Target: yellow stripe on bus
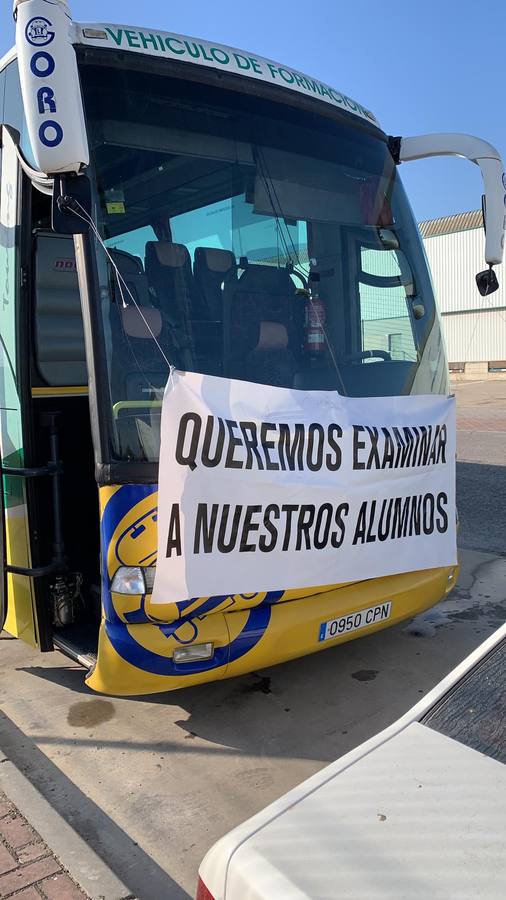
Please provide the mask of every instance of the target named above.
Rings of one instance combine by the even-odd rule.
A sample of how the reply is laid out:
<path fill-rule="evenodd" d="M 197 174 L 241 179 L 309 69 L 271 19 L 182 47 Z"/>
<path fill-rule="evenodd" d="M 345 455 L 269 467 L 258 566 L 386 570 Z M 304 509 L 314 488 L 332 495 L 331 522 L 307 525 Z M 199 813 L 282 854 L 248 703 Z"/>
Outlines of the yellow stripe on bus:
<path fill-rule="evenodd" d="M 42 387 L 36 387 L 32 388 L 32 397 L 51 397 L 88 395 L 88 385 L 82 386 Z"/>

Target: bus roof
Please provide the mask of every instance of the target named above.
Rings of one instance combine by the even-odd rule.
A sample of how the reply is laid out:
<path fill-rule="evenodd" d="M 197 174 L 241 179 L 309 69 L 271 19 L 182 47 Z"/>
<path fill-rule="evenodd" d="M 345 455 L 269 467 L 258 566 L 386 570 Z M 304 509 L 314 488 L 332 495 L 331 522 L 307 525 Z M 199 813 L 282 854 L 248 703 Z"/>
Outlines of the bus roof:
<path fill-rule="evenodd" d="M 114 49 L 179 61 L 230 72 L 234 74 L 279 85 L 288 89 L 319 100 L 352 114 L 379 127 L 379 123 L 373 113 L 357 102 L 323 82 L 305 75 L 298 70 L 238 49 L 200 39 L 154 29 L 106 23 L 74 23 L 73 43 L 107 49 Z M 13 47 L 0 61 L 0 70 L 14 58 L 17 51 Z"/>

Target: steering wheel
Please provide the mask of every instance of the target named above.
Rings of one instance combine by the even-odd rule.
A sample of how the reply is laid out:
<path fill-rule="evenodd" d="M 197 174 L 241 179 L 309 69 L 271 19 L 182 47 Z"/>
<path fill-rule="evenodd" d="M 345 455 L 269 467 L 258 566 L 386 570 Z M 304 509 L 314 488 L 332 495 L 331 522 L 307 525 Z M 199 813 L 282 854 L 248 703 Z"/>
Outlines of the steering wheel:
<path fill-rule="evenodd" d="M 362 351 L 347 355 L 343 359 L 344 362 L 350 362 L 359 361 L 365 359 L 374 358 L 381 359 L 385 361 L 391 361 L 392 358 L 390 352 L 380 349 L 371 349 Z"/>

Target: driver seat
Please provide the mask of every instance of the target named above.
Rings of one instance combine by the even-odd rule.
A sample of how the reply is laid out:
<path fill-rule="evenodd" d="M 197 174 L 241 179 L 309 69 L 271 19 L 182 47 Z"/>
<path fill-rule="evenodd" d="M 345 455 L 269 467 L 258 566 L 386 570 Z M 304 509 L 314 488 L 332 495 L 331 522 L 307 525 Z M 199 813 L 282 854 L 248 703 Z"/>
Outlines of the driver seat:
<path fill-rule="evenodd" d="M 302 342 L 304 309 L 288 270 L 266 265 L 248 264 L 238 281 L 224 282 L 224 374 L 228 377 L 238 378 L 258 383 L 287 387 L 292 387 L 295 374 L 299 367 Z"/>

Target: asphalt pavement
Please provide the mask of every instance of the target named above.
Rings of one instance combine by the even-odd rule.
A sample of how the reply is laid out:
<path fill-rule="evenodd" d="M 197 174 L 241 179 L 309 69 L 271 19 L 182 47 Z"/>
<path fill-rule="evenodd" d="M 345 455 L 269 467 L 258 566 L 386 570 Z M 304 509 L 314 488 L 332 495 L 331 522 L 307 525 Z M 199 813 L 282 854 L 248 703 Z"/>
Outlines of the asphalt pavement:
<path fill-rule="evenodd" d="M 459 546 L 463 549 L 474 549 L 506 555 L 506 384 L 506 380 L 460 383 L 454 385 L 458 409 L 458 424 L 457 441 L 458 453 L 457 476 L 457 499 L 460 522 Z"/>
<path fill-rule="evenodd" d="M 139 698 L 107 698 L 94 695 L 83 685 L 83 670 L 56 653 L 41 655 L 6 636 L 0 641 L 0 745 L 6 757 L 100 859 L 104 859 L 131 894 L 145 900 L 193 897 L 198 864 L 211 844 L 225 832 L 334 759 L 394 721 L 506 619 L 505 501 L 506 497 L 506 381 L 456 386 L 459 414 L 458 500 L 460 516 L 461 573 L 457 587 L 444 602 L 411 622 L 277 667 L 237 678 L 169 694 Z"/>

